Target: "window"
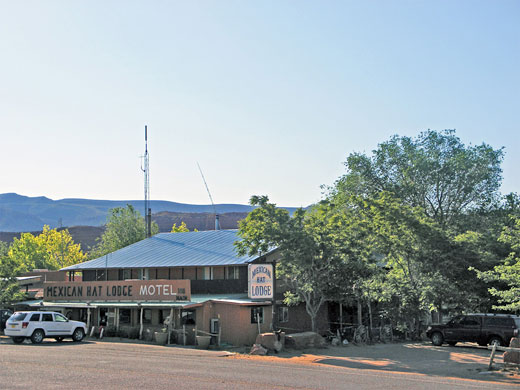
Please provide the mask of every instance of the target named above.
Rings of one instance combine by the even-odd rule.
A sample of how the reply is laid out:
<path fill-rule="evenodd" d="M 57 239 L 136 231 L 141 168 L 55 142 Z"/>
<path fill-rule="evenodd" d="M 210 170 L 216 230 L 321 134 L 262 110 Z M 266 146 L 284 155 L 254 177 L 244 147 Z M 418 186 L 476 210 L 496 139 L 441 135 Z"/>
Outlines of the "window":
<path fill-rule="evenodd" d="M 220 322 L 218 318 L 212 318 L 210 321 L 210 333 L 216 334 L 219 333 L 220 325 L 219 321 Z"/>
<path fill-rule="evenodd" d="M 211 267 L 203 267 L 202 270 L 202 280 L 213 280 L 213 268 Z"/>
<path fill-rule="evenodd" d="M 467 326 L 480 326 L 480 323 L 477 318 L 473 317 L 465 317 L 464 319 L 460 321 L 460 325 Z"/>
<path fill-rule="evenodd" d="M 132 279 L 131 274 L 131 270 L 129 269 L 121 269 L 123 270 L 119 270 L 119 279 L 122 280 L 127 280 Z"/>
<path fill-rule="evenodd" d="M 68 321 L 66 317 L 60 314 L 57 313 L 53 316 L 55 317 L 55 321 L 58 322 L 66 322 Z"/>
<path fill-rule="evenodd" d="M 11 320 L 14 321 L 20 321 L 24 320 L 27 314 L 28 313 L 16 313 L 12 316 Z"/>
<path fill-rule="evenodd" d="M 503 326 L 508 327 L 506 326 L 512 327 L 513 325 L 513 321 L 511 318 L 497 317 L 494 317 L 490 318 L 485 318 L 485 322 L 487 326 L 499 326 L 497 327 Z"/>
<path fill-rule="evenodd" d="M 106 280 L 106 273 L 104 269 L 100 269 L 102 270 L 96 270 L 96 281 L 102 281 Z"/>
<path fill-rule="evenodd" d="M 31 322 L 36 322 L 40 321 L 40 314 L 38 313 L 36 314 L 32 314 L 29 320 Z"/>
<path fill-rule="evenodd" d="M 194 325 L 196 324 L 195 317 L 195 310 L 182 310 L 181 313 L 181 325 Z"/>
<path fill-rule="evenodd" d="M 152 310 L 150 309 L 144 309 L 143 312 L 143 323 L 146 324 L 151 324 L 152 320 Z"/>
<path fill-rule="evenodd" d="M 281 323 L 285 323 L 289 321 L 289 314 L 288 307 L 284 306 L 280 306 L 282 307 L 278 307 L 278 322 Z"/>
<path fill-rule="evenodd" d="M 170 313 L 170 309 L 161 309 L 163 310 L 159 310 L 159 324 L 165 324 L 166 319 L 169 317 Z"/>
<path fill-rule="evenodd" d="M 119 314 L 119 323 L 122 324 L 130 324 L 131 322 L 131 310 L 129 309 L 120 309 Z"/>
<path fill-rule="evenodd" d="M 239 279 L 239 267 L 237 266 L 231 266 L 227 268 L 227 272 L 226 279 Z"/>
<path fill-rule="evenodd" d="M 252 307 L 251 310 L 251 323 L 262 323 L 264 322 L 263 318 L 263 314 L 264 312 L 263 307 Z"/>
<path fill-rule="evenodd" d="M 43 315 L 42 313 L 42 321 L 47 322 L 53 322 L 53 319 L 52 314 L 48 313 L 44 313 Z"/>
<path fill-rule="evenodd" d="M 149 269 L 139 269 L 138 272 L 138 279 L 143 280 L 149 280 Z"/>

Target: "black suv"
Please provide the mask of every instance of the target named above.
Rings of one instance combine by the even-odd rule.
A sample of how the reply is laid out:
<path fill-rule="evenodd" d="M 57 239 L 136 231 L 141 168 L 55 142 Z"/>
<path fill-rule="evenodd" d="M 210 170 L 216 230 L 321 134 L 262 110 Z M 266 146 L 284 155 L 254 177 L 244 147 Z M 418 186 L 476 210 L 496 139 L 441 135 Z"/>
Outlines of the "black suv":
<path fill-rule="evenodd" d="M 453 346 L 458 342 L 475 342 L 482 346 L 496 344 L 500 346 L 508 346 L 512 337 L 517 337 L 520 332 L 520 316 L 500 314 L 469 314 L 455 317 L 446 324 L 442 325 L 434 324 L 428 327 L 426 334 L 432 341 L 434 345 L 439 346 L 445 343 Z"/>
<path fill-rule="evenodd" d="M 11 310 L 7 309 L 0 309 L 0 331 L 4 331 L 7 319 L 14 313 Z"/>

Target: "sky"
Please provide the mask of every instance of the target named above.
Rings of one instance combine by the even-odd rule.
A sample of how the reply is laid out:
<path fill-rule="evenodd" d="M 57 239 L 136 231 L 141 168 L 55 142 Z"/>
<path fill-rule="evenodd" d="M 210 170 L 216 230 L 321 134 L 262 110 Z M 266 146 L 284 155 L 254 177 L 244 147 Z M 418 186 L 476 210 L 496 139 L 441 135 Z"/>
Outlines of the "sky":
<path fill-rule="evenodd" d="M 456 133 L 466 145 L 486 143 L 495 148 L 505 147 L 502 193 L 520 192 L 520 137 L 518 130 L 520 111 L 520 1 L 382 1 L 223 1 L 110 1 L 22 1 L 0 0 L 0 101 L 1 167 L 0 193 L 13 192 L 29 196 L 126 200 L 144 198 L 141 158 L 144 152 L 144 125 L 148 126 L 151 199 L 206 205 L 210 202 L 196 163 L 201 167 L 215 203 L 247 203 L 252 194 L 265 195 L 280 206 L 306 206 L 322 198 L 321 185 L 330 185 L 346 171 L 343 163 L 352 152 L 370 153 L 393 135 L 414 136 L 425 130 L 456 129 Z"/>

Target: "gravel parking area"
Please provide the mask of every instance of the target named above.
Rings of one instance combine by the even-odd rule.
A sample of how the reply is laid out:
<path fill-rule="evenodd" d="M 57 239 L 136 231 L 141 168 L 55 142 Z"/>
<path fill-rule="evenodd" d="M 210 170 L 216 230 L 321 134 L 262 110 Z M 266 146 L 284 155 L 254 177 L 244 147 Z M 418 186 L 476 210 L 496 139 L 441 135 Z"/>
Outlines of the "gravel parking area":
<path fill-rule="evenodd" d="M 495 369 L 492 373 L 487 371 L 489 361 L 490 351 L 472 344 L 461 344 L 454 347 L 447 346 L 437 347 L 428 342 L 408 343 L 395 343 L 368 345 L 352 345 L 300 351 L 286 350 L 278 354 L 265 356 L 252 356 L 245 353 L 228 353 L 224 351 L 205 351 L 197 350 L 193 347 L 166 347 L 133 340 L 121 340 L 114 338 L 100 340 L 94 339 L 79 343 L 68 342 L 59 344 L 51 340 L 45 340 L 43 345 L 15 346 L 9 338 L 0 335 L 0 358 L 5 359 L 4 351 L 22 351 L 17 347 L 29 347 L 34 353 L 61 346 L 62 351 L 81 349 L 83 351 L 94 350 L 113 350 L 117 345 L 133 354 L 142 349 L 146 357 L 152 359 L 155 354 L 159 358 L 166 353 L 170 356 L 193 354 L 209 357 L 218 357 L 235 362 L 263 364 L 276 367 L 296 366 L 312 368 L 322 367 L 322 370 L 355 375 L 402 377 L 404 381 L 412 379 L 437 383 L 449 381 L 456 383 L 465 383 L 470 387 L 490 386 L 489 388 L 520 386 L 520 377 L 518 369 L 504 370 L 502 353 L 497 353 L 495 360 Z M 246 352 L 248 349 L 242 348 L 239 352 Z M 2 344 L 11 344 L 9 348 Z"/>

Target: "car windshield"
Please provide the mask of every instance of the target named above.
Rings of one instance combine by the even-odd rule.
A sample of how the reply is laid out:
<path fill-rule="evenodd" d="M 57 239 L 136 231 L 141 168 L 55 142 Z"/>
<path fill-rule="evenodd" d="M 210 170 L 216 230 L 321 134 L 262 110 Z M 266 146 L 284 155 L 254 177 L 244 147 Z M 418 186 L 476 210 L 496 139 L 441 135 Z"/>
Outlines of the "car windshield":
<path fill-rule="evenodd" d="M 15 313 L 11 316 L 10 320 L 17 321 L 21 321 L 26 317 L 27 313 Z"/>

